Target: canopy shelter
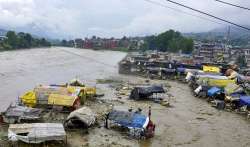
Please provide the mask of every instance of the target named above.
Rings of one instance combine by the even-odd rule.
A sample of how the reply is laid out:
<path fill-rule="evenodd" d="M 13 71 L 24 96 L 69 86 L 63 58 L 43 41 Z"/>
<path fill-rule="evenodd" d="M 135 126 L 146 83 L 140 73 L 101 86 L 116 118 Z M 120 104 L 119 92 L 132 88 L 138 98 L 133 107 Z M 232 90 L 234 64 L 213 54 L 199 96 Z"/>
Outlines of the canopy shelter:
<path fill-rule="evenodd" d="M 154 94 L 157 93 L 165 93 L 165 91 L 163 87 L 164 86 L 160 86 L 154 85 L 152 86 L 141 86 L 133 87 L 135 88 L 131 91 L 130 98 L 133 99 L 137 100 L 142 99 L 148 98 Z"/>
<path fill-rule="evenodd" d="M 96 121 L 96 117 L 95 113 L 93 113 L 91 109 L 87 107 L 83 107 L 81 108 L 76 110 L 70 113 L 66 120 L 64 124 L 65 124 L 66 127 L 73 128 L 87 128 L 94 124 Z"/>
<path fill-rule="evenodd" d="M 114 122 L 115 123 L 120 125 L 124 127 L 131 128 L 142 128 L 140 129 L 146 128 L 147 125 L 149 121 L 149 118 L 144 115 L 140 114 L 141 113 L 130 112 L 115 110 L 108 114 L 108 119 Z"/>

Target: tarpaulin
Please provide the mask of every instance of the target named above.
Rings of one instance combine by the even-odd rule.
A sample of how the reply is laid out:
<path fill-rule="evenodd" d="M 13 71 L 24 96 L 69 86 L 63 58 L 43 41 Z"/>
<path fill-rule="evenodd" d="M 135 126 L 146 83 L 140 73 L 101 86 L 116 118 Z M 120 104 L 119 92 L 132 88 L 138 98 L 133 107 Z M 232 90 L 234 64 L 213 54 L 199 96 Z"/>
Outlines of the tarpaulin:
<path fill-rule="evenodd" d="M 184 73 L 186 69 L 187 68 L 183 68 L 179 67 L 178 69 L 177 67 L 177 72 L 179 72 Z"/>
<path fill-rule="evenodd" d="M 143 128 L 147 122 L 147 120 L 148 118 L 144 115 L 138 113 L 132 112 L 128 112 L 115 110 L 115 111 L 110 112 L 108 116 L 108 119 L 111 120 L 116 123 L 122 126 L 130 128 Z"/>
<path fill-rule="evenodd" d="M 165 93 L 165 91 L 163 87 L 162 86 L 154 85 L 152 86 L 140 86 L 136 87 L 131 91 L 130 98 L 135 99 L 142 99 L 147 98 L 155 93 Z"/>
<path fill-rule="evenodd" d="M 52 105 L 67 106 L 73 106 L 74 103 L 78 97 L 76 96 L 61 95 L 59 94 L 50 94 L 48 98 L 48 104 Z"/>
<path fill-rule="evenodd" d="M 235 80 L 229 80 L 215 79 L 208 79 L 208 86 L 214 86 L 221 87 L 225 87 L 229 84 L 234 84 L 235 82 Z"/>
<path fill-rule="evenodd" d="M 245 105 L 249 107 L 250 107 L 250 96 L 240 96 L 240 101 L 239 99 L 240 105 L 241 106 L 245 106 Z"/>
<path fill-rule="evenodd" d="M 216 94 L 218 94 L 223 91 L 219 88 L 217 87 L 213 87 L 209 89 L 207 93 L 209 97 L 210 96 L 211 97 L 215 95 Z"/>
<path fill-rule="evenodd" d="M 65 122 L 66 125 L 69 126 L 73 126 L 73 127 L 78 125 L 79 124 L 75 123 L 75 120 L 80 121 L 82 126 L 79 127 L 89 127 L 95 123 L 96 119 L 96 115 L 90 108 L 86 107 L 82 107 L 82 108 L 76 110 L 70 113 Z"/>
<path fill-rule="evenodd" d="M 206 72 L 214 72 L 219 73 L 220 72 L 220 68 L 213 66 L 203 66 L 203 71 Z"/>
<path fill-rule="evenodd" d="M 11 141 L 18 141 L 18 140 L 22 141 L 26 143 L 41 143 L 47 141 L 53 141 L 60 140 L 62 141 L 66 139 L 66 133 L 62 124 L 58 123 L 34 123 L 32 124 L 12 124 L 9 126 L 8 133 L 8 139 Z"/>
<path fill-rule="evenodd" d="M 4 114 L 3 116 L 4 122 L 9 123 L 21 122 L 23 120 L 39 120 L 41 117 L 41 113 L 42 111 L 40 109 L 30 108 L 22 106 L 9 106 L 5 112 L 2 114 Z"/>
<path fill-rule="evenodd" d="M 236 84 L 237 83 L 231 83 L 227 85 L 224 89 L 226 95 L 230 95 L 234 93 L 242 93 L 244 91 L 242 87 L 241 86 Z"/>
<path fill-rule="evenodd" d="M 35 92 L 31 91 L 29 91 L 22 96 L 20 98 L 22 102 L 23 103 L 27 106 L 30 107 L 34 107 L 36 105 L 37 101 Z"/>

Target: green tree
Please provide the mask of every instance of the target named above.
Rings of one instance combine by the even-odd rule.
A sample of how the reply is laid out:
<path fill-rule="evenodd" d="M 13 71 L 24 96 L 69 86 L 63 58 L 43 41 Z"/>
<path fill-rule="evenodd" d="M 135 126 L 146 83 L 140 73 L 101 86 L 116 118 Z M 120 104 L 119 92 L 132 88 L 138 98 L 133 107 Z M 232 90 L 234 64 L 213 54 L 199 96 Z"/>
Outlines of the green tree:
<path fill-rule="evenodd" d="M 193 48 L 193 40 L 190 38 L 186 38 L 182 36 L 180 32 L 172 30 L 170 30 L 155 36 L 149 36 L 145 38 L 145 42 L 143 46 L 146 48 L 141 50 L 148 50 L 146 49 L 155 50 L 174 52 L 178 52 L 180 50 L 181 50 L 186 53 L 188 53 L 192 52 Z"/>
<path fill-rule="evenodd" d="M 6 38 L 6 42 L 12 49 L 16 49 L 18 46 L 18 38 L 15 32 L 13 31 L 8 31 L 6 35 L 7 39 Z"/>

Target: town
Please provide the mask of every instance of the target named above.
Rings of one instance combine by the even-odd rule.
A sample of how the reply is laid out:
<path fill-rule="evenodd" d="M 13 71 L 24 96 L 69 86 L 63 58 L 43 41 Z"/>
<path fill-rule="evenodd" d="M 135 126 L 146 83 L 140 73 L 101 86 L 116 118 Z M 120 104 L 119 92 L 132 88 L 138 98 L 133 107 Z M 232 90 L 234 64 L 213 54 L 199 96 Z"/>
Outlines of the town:
<path fill-rule="evenodd" d="M 111 0 L 101 1 L 97 0 L 87 1 L 75 0 L 71 2 L 65 1 L 33 0 L 26 1 L 6 0 L 0 0 L 0 78 L 1 82 L 0 91 L 0 147 L 147 147 L 233 147 L 237 146 L 244 147 L 250 146 L 250 26 L 249 18 L 250 2 L 238 2 L 219 0 L 191 0 L 187 1 L 175 0 L 139 0 L 115 1 Z"/>

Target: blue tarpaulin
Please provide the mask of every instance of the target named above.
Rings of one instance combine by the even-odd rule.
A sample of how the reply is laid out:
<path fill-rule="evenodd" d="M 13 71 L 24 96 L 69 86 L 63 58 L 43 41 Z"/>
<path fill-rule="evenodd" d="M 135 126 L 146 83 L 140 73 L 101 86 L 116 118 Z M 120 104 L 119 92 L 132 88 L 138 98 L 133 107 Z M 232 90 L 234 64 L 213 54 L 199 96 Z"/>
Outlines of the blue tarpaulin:
<path fill-rule="evenodd" d="M 147 118 L 146 116 L 138 113 L 133 112 L 119 111 L 115 110 L 117 111 L 113 111 L 109 113 L 108 118 L 108 119 L 113 121 L 113 122 L 118 124 L 124 127 L 133 128 L 143 128 L 143 126 L 146 122 Z"/>
<path fill-rule="evenodd" d="M 179 67 L 178 69 L 177 67 L 177 72 L 184 73 L 186 68 Z"/>
<path fill-rule="evenodd" d="M 207 93 L 209 97 L 210 96 L 211 97 L 215 95 L 215 94 L 219 94 L 221 91 L 221 89 L 216 87 L 213 87 L 209 89 Z"/>
<path fill-rule="evenodd" d="M 240 105 L 241 106 L 246 106 L 244 105 L 250 106 L 250 96 L 240 96 L 240 101 L 239 99 Z"/>

